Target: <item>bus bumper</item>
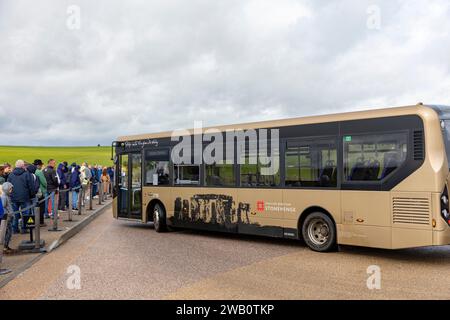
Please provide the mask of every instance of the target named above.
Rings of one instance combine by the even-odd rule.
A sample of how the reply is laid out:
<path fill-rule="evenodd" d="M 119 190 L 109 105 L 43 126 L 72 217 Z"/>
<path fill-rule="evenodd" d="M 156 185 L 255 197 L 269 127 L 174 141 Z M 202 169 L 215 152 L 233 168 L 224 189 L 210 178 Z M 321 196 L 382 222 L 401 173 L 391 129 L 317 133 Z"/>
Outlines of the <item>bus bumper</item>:
<path fill-rule="evenodd" d="M 446 245 L 450 245 L 450 227 L 447 227 L 446 230 L 442 231 L 434 231 L 433 234 L 433 245 L 438 246 Z"/>

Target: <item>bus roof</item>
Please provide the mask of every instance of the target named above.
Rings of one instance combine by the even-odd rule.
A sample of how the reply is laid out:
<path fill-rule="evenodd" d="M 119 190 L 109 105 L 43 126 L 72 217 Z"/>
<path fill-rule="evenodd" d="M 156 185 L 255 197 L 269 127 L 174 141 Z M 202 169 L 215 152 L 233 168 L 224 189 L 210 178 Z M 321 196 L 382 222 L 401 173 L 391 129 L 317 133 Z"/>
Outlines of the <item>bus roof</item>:
<path fill-rule="evenodd" d="M 417 114 L 425 117 L 427 113 L 442 110 L 450 110 L 450 107 L 434 105 L 424 105 L 420 103 L 416 105 L 378 109 L 359 111 L 332 114 L 315 116 L 299 117 L 284 119 L 245 123 L 208 127 L 203 128 L 203 131 L 210 129 L 216 129 L 220 131 L 233 130 L 242 130 L 264 128 L 272 128 L 289 126 L 307 124 L 322 123 L 353 120 L 394 116 L 400 116 L 404 115 Z M 123 136 L 118 137 L 117 141 L 121 142 L 169 137 L 172 135 L 172 131 L 168 131 L 164 132 Z M 192 134 L 194 129 L 185 129 Z"/>

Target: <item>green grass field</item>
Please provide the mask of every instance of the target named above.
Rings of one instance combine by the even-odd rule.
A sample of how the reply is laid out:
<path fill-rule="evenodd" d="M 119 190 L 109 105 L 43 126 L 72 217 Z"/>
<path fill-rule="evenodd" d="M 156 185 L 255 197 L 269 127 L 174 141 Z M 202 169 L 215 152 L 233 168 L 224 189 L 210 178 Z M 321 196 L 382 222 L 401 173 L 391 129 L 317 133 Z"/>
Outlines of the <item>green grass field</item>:
<path fill-rule="evenodd" d="M 0 164 L 9 163 L 14 166 L 14 164 L 18 158 L 31 163 L 36 159 L 41 159 L 46 164 L 49 158 L 54 158 L 58 163 L 66 161 L 70 164 L 74 162 L 81 164 L 82 162 L 86 162 L 90 164 L 98 164 L 104 166 L 108 166 L 112 165 L 111 156 L 111 147 L 36 147 L 14 146 L 0 146 Z"/>

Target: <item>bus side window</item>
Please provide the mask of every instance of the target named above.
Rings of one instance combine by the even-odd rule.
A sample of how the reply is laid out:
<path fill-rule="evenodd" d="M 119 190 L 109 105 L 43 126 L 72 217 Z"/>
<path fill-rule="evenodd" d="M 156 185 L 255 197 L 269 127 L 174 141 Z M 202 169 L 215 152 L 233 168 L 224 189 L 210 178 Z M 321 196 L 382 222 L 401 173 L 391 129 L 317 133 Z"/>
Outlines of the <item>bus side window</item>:
<path fill-rule="evenodd" d="M 406 159 L 408 133 L 390 133 L 374 135 L 357 135 L 344 137 L 344 179 L 347 181 L 378 181 L 382 180 L 388 176 L 403 164 Z"/>
<path fill-rule="evenodd" d="M 174 165 L 174 178 L 175 176 L 174 183 L 177 185 L 199 185 L 200 183 L 200 166 L 198 165 Z"/>
<path fill-rule="evenodd" d="M 319 139 L 321 140 L 293 141 L 292 144 L 287 146 L 285 153 L 285 187 L 337 187 L 337 151 L 335 139 Z"/>

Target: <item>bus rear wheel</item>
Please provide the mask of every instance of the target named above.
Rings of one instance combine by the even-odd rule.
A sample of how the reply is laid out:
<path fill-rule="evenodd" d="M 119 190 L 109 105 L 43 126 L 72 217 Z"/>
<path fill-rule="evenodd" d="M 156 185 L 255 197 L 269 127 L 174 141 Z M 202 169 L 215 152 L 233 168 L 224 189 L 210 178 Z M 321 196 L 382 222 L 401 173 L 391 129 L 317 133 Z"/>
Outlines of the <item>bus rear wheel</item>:
<path fill-rule="evenodd" d="M 331 218 L 327 215 L 321 212 L 314 212 L 307 216 L 302 226 L 302 232 L 303 238 L 309 248 L 314 251 L 321 252 L 335 251 L 337 247 L 336 232 L 336 228 Z"/>
<path fill-rule="evenodd" d="M 163 232 L 167 230 L 166 219 L 166 214 L 164 208 L 158 203 L 154 205 L 153 210 L 153 218 L 154 228 L 156 232 Z"/>

